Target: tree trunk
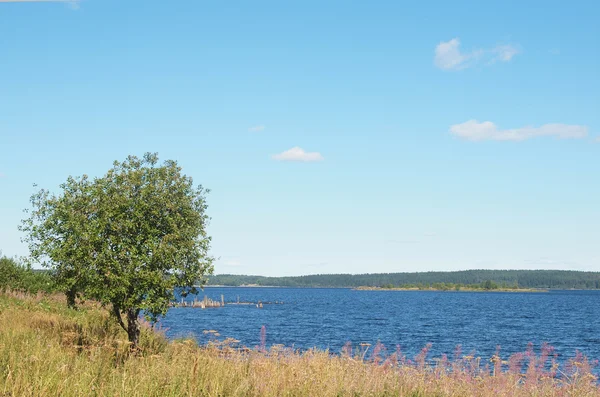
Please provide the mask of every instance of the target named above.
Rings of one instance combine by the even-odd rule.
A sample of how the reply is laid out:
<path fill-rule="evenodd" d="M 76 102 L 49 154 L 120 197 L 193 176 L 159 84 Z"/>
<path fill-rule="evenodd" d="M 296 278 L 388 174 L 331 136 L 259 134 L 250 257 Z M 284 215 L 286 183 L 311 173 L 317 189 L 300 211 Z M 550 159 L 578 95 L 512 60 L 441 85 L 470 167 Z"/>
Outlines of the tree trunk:
<path fill-rule="evenodd" d="M 139 315 L 139 310 L 133 309 L 127 309 L 127 331 L 129 342 L 133 343 L 131 344 L 132 349 L 136 348 L 139 342 L 140 330 L 138 317 Z"/>
<path fill-rule="evenodd" d="M 74 309 L 76 308 L 76 297 L 77 293 L 75 289 L 73 288 L 69 288 L 65 293 L 68 307 Z"/>

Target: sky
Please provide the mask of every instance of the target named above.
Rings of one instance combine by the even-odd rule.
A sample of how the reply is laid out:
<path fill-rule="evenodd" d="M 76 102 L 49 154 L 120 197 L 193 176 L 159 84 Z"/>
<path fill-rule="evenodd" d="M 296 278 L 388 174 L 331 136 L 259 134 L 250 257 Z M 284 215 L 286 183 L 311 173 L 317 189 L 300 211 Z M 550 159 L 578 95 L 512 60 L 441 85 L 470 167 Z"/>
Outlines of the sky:
<path fill-rule="evenodd" d="M 208 199 L 215 272 L 276 276 L 331 273 L 362 273 L 476 269 L 555 269 L 600 271 L 600 4 L 596 1 L 492 1 L 414 2 L 280 1 L 224 2 L 144 0 L 0 1 L 0 248 L 5 256 L 22 256 L 28 253 L 17 229 L 35 185 L 57 192 L 69 175 L 103 176 L 115 160 L 156 151 L 162 160 L 175 159 L 194 180 L 211 190 Z"/>

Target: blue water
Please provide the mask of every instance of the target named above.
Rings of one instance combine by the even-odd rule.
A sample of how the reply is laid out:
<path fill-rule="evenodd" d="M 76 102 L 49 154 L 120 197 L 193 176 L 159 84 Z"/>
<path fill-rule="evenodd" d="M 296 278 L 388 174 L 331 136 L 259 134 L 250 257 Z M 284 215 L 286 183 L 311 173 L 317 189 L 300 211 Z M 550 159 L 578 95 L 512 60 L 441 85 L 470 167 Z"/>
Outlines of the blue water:
<path fill-rule="evenodd" d="M 240 341 L 242 345 L 253 347 L 260 344 L 260 328 L 266 326 L 266 345 L 279 344 L 300 349 L 316 347 L 338 353 L 348 340 L 355 346 L 362 342 L 374 344 L 379 341 L 394 351 L 397 344 L 408 357 L 414 356 L 428 343 L 432 343 L 431 356 L 438 356 L 445 352 L 451 357 L 456 345 L 462 345 L 463 354 L 470 353 L 491 358 L 499 344 L 502 357 L 525 350 L 529 341 L 538 349 L 544 341 L 555 347 L 561 361 L 566 357 L 573 357 L 577 349 L 591 359 L 600 359 L 600 291 L 553 291 L 546 293 L 532 293 L 401 291 L 357 291 L 349 289 L 271 288 L 215 287 L 206 289 L 199 294 L 219 301 L 223 293 L 226 302 L 241 301 L 283 301 L 283 304 L 265 305 L 260 309 L 253 305 L 227 305 L 222 308 L 203 309 L 195 308 L 171 308 L 160 324 L 170 338 L 193 336 L 201 343 L 207 343 L 208 337 L 203 330 L 217 330 L 222 338 L 231 337 Z"/>

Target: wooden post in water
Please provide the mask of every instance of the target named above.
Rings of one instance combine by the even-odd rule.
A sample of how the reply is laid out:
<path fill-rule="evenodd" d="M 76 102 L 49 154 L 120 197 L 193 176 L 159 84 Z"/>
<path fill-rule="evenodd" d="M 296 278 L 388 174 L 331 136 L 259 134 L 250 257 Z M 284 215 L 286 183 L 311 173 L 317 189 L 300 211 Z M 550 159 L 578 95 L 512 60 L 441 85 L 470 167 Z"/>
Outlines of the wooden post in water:
<path fill-rule="evenodd" d="M 224 306 L 224 296 L 225 295 L 221 294 L 221 306 Z"/>

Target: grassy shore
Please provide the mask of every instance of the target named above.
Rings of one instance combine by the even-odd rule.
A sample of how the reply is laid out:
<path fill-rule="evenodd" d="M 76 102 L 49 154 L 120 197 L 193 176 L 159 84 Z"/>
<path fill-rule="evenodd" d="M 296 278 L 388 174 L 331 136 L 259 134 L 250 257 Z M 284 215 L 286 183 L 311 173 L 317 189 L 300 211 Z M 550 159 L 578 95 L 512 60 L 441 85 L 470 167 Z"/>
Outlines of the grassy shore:
<path fill-rule="evenodd" d="M 585 358 L 578 356 L 566 367 L 561 369 L 549 362 L 551 350 L 545 349 L 539 356 L 530 351 L 505 361 L 496 356 L 484 360 L 459 354 L 456 360 L 450 361 L 443 357 L 433 366 L 426 363 L 426 349 L 411 362 L 399 352 L 385 353 L 385 347 L 362 345 L 353 350 L 349 345 L 340 356 L 321 351 L 296 352 L 279 346 L 250 349 L 236 347 L 236 341 L 226 340 L 201 348 L 192 340 L 167 341 L 163 334 L 144 327 L 139 350 L 131 353 L 124 333 L 111 320 L 106 311 L 92 304 L 87 304 L 77 311 L 68 309 L 60 297 L 40 295 L 33 296 L 10 292 L 0 294 L 0 396 L 298 396 L 587 396 L 600 396 L 600 390 Z"/>

